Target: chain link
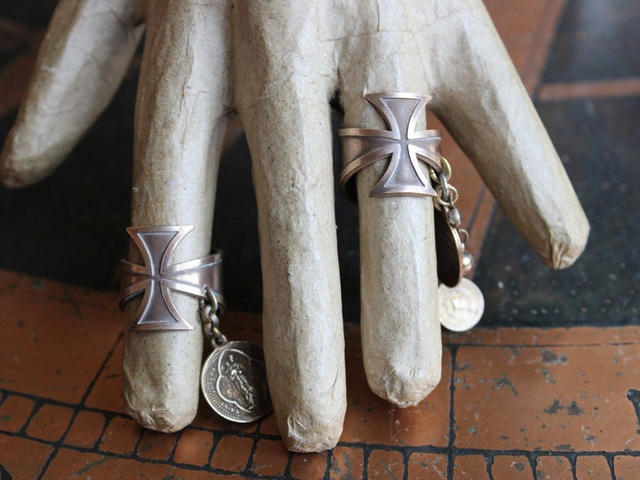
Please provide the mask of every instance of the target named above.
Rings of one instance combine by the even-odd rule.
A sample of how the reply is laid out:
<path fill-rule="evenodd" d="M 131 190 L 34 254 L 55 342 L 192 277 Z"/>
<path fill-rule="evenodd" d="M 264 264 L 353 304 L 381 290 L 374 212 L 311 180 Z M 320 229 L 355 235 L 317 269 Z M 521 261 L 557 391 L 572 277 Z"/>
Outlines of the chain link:
<path fill-rule="evenodd" d="M 440 158 L 442 167 L 442 171 L 438 172 L 431 168 L 430 173 L 431 178 L 435 184 L 436 196 L 436 200 L 439 204 L 448 209 L 453 209 L 457 211 L 454 206 L 459 197 L 458 190 L 452 185 L 449 182 L 452 173 L 450 165 L 446 158 L 441 156 Z"/>
<path fill-rule="evenodd" d="M 473 267 L 473 258 L 471 254 L 466 251 L 465 245 L 469 239 L 469 235 L 468 231 L 462 228 L 462 218 L 459 210 L 455 207 L 455 203 L 458 201 L 459 193 L 457 189 L 449 183 L 452 174 L 451 167 L 448 161 L 444 156 L 440 157 L 442 168 L 440 172 L 430 167 L 430 176 L 434 184 L 434 188 L 436 192 L 436 200 L 445 214 L 449 225 L 457 231 L 460 238 L 463 258 L 463 272 L 468 273 Z"/>
<path fill-rule="evenodd" d="M 200 316 L 202 321 L 204 334 L 211 343 L 214 349 L 227 343 L 228 341 L 226 337 L 221 331 L 219 327 L 221 311 L 219 302 L 215 292 L 206 284 L 205 289 L 207 294 L 208 300 L 200 299 Z"/>

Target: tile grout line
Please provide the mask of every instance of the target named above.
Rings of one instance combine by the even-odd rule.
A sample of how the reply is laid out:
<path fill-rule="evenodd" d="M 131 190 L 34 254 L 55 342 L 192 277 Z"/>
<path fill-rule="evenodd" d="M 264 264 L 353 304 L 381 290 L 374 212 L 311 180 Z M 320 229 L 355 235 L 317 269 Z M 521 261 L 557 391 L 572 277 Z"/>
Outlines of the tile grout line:
<path fill-rule="evenodd" d="M 480 192 L 476 200 L 472 211 L 470 220 L 466 226 L 466 230 L 473 239 L 473 244 L 467 239 L 467 246 L 470 252 L 473 256 L 473 266 L 469 278 L 472 279 L 476 272 L 482 253 L 482 249 L 487 231 L 495 216 L 497 204 L 495 200 L 491 195 L 483 181 Z M 482 209 L 488 209 L 486 221 L 476 223 Z"/>
<path fill-rule="evenodd" d="M 100 376 L 113 356 L 116 349 L 120 341 L 122 340 L 124 333 L 120 332 L 114 343 L 112 347 L 106 356 L 102 364 L 98 369 L 96 374 L 92 380 L 89 384 L 86 391 L 78 405 L 80 407 L 85 407 L 85 404 Z"/>
<path fill-rule="evenodd" d="M 549 52 L 554 41 L 559 24 L 567 5 L 567 0 L 547 0 L 543 10 L 542 17 L 545 19 L 539 23 L 535 31 L 533 42 L 535 47 L 530 48 L 526 56 L 526 61 L 521 76 L 526 89 L 532 97 L 536 95 L 535 94 L 539 88 L 545 71 Z"/>
<path fill-rule="evenodd" d="M 604 80 L 542 83 L 536 96 L 536 101 L 548 103 L 555 102 L 560 102 L 570 100 L 576 100 L 610 98 L 627 98 L 640 96 L 640 77 L 633 77 L 631 78 L 624 78 Z"/>
<path fill-rule="evenodd" d="M 473 229 L 483 203 L 487 192 L 487 187 L 483 182 L 479 194 L 477 198 L 469 220 L 466 226 L 466 231 L 472 232 Z M 489 220 L 489 222 L 491 221 L 491 217 Z M 493 216 L 491 213 L 490 217 Z"/>
<path fill-rule="evenodd" d="M 559 452 L 554 450 L 534 451 L 517 449 L 511 450 L 498 450 L 476 449 L 455 449 L 457 454 L 462 456 L 477 455 L 483 455 L 488 469 L 493 465 L 494 456 L 524 456 L 533 461 L 540 457 L 547 456 L 552 457 L 559 456 L 567 458 L 574 465 L 578 456 L 605 457 L 609 467 L 613 473 L 614 457 L 621 456 L 640 457 L 640 451 L 630 451 L 626 450 L 616 451 L 593 451 Z M 136 455 L 110 452 L 98 450 L 94 447 L 83 447 L 71 445 L 64 445 L 63 448 L 81 453 L 95 454 L 108 457 L 128 460 L 132 460 L 159 465 L 176 465 L 170 461 L 146 458 L 141 458 Z M 246 470 L 238 472 L 208 466 L 203 469 L 203 467 L 190 464 L 180 464 L 180 468 L 191 470 L 208 471 L 214 473 L 221 473 L 225 475 L 240 475 L 244 478 L 255 478 L 256 474 Z M 378 449 L 376 445 L 368 444 L 355 444 L 363 450 L 367 459 L 368 459 L 372 450 Z M 284 478 L 277 475 L 258 475 L 262 478 Z M 414 451 L 421 451 L 420 446 L 410 451 L 400 448 L 404 452 L 409 454 Z M 34 439 L 45 445 L 52 445 L 57 443 Z M 20 435 L 7 432 L 0 432 L 9 436 L 20 437 Z M 254 477 L 243 477 L 246 475 L 253 475 Z M 434 448 L 427 448 L 431 452 Z M 395 451 L 399 449 L 385 449 Z M 366 474 L 361 478 L 366 479 Z M 493 480 L 492 474 L 489 479 Z"/>
<path fill-rule="evenodd" d="M 572 480 L 579 480 L 577 477 L 577 455 L 573 455 L 575 456 L 570 457 L 570 463 L 572 476 Z"/>
<path fill-rule="evenodd" d="M 628 342 L 596 343 L 574 344 L 567 343 L 533 344 L 500 343 L 484 343 L 480 344 L 474 343 L 453 343 L 445 342 L 444 345 L 450 347 L 457 346 L 455 347 L 488 348 L 567 348 L 590 347 L 600 347 L 607 346 L 611 347 L 620 346 L 629 346 L 638 345 L 639 342 Z"/>
<path fill-rule="evenodd" d="M 76 418 L 83 409 L 85 403 L 88 397 L 102 372 L 111 358 L 117 346 L 123 335 L 121 332 L 116 339 L 114 344 L 101 365 L 98 369 L 96 374 L 87 387 L 87 389 L 78 404 L 73 407 L 73 411 L 66 429 L 57 441 L 51 443 L 53 449 L 52 453 L 43 465 L 40 473 L 37 478 L 37 480 L 41 480 L 43 478 L 51 464 L 56 457 L 62 446 L 65 438 L 72 426 Z M 68 301 L 74 301 L 70 296 Z M 106 421 L 105 425 L 102 434 L 106 428 Z"/>
<path fill-rule="evenodd" d="M 450 410 L 449 415 L 449 441 L 446 449 L 447 457 L 447 480 L 454 480 L 455 440 L 456 436 L 455 427 L 455 411 L 454 407 L 455 381 L 455 376 L 456 362 L 458 346 L 456 345 L 450 347 L 451 363 L 451 375 L 449 381 L 449 387 L 450 397 L 449 406 Z"/>
<path fill-rule="evenodd" d="M 407 450 L 403 450 L 402 453 L 402 457 L 403 473 L 402 480 L 412 480 L 410 479 L 409 478 L 409 457 L 411 454 L 411 452 Z"/>
<path fill-rule="evenodd" d="M 323 478 L 328 480 L 330 479 L 331 471 L 331 465 L 332 465 L 331 461 L 333 457 L 333 449 L 332 449 L 327 452 L 327 456 L 326 457 L 327 463 Z"/>
<path fill-rule="evenodd" d="M 530 468 L 531 468 L 532 478 L 531 480 L 538 480 L 536 479 L 537 471 L 537 461 L 538 457 L 534 455 L 528 455 L 527 458 L 529 462 Z"/>
<path fill-rule="evenodd" d="M 609 467 L 611 476 L 611 478 L 615 480 L 616 478 L 615 470 L 614 465 L 614 459 L 613 455 L 611 455 L 606 457 L 607 463 Z"/>
<path fill-rule="evenodd" d="M 494 455 L 490 453 L 489 455 L 485 454 L 486 474 L 487 472 L 488 480 L 494 480 L 493 475 L 492 469 L 494 461 Z"/>

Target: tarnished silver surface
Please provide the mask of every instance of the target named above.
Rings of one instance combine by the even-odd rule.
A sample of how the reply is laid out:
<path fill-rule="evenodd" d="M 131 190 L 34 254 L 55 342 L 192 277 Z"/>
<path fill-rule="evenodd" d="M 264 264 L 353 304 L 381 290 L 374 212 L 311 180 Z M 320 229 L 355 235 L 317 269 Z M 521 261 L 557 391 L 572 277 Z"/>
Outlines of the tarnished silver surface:
<path fill-rule="evenodd" d="M 445 210 L 441 208 L 434 208 L 434 223 L 438 278 L 442 283 L 448 287 L 455 287 L 460 281 L 464 273 L 463 265 L 464 257 L 464 246 L 461 241 L 460 236 L 457 229 L 451 225 L 447 218 L 447 214 Z"/>
<path fill-rule="evenodd" d="M 224 418 L 234 422 L 245 423 L 256 421 L 271 412 L 272 408 L 267 382 L 263 350 L 259 347 L 246 341 L 233 341 L 216 348 L 203 365 L 201 376 L 201 385 L 203 394 L 208 403 L 215 412 Z"/>
<path fill-rule="evenodd" d="M 126 228 L 129 234 L 138 248 L 143 258 L 143 266 L 126 260 L 121 261 L 121 280 L 120 307 L 137 295 L 143 294 L 143 298 L 129 330 L 136 331 L 161 330 L 190 330 L 194 328 L 178 311 L 172 299 L 171 292 L 176 291 L 200 298 L 208 298 L 204 286 L 209 285 L 215 292 L 222 292 L 222 252 L 218 251 L 203 258 L 172 265 L 171 260 L 175 250 L 180 241 L 192 230 L 194 226 L 141 226 Z"/>
<path fill-rule="evenodd" d="M 365 99 L 374 106 L 384 119 L 389 130 L 383 130 L 359 128 L 347 128 L 339 130 L 339 135 L 342 139 L 342 154 L 343 168 L 340 180 L 340 188 L 347 197 L 355 201 L 357 197 L 354 183 L 349 180 L 363 168 L 381 160 L 388 160 L 388 166 L 382 177 L 370 192 L 368 196 L 413 195 L 436 196 L 435 192 L 428 177 L 424 175 L 419 165 L 419 161 L 429 164 L 437 171 L 441 170 L 439 148 L 442 134 L 437 130 L 416 131 L 416 126 L 419 116 L 424 110 L 431 97 L 424 95 L 400 92 L 383 92 L 365 95 Z"/>
<path fill-rule="evenodd" d="M 481 290 L 470 280 L 463 277 L 456 287 L 450 288 L 443 284 L 440 285 L 438 290 L 439 302 L 439 313 L 441 325 L 449 330 L 459 332 L 470 330 L 479 322 L 483 315 L 485 302 Z"/>
<path fill-rule="evenodd" d="M 450 164 L 445 157 L 441 157 L 442 170 L 438 173 L 430 169 L 430 175 L 436 191 L 436 196 L 434 218 L 438 279 L 447 286 L 453 288 L 459 283 L 463 275 L 470 273 L 473 266 L 473 256 L 467 251 L 465 245 L 468 239 L 468 232 L 462 228 L 462 215 L 455 205 L 460 196 L 457 189 L 449 183 L 452 173 Z"/>

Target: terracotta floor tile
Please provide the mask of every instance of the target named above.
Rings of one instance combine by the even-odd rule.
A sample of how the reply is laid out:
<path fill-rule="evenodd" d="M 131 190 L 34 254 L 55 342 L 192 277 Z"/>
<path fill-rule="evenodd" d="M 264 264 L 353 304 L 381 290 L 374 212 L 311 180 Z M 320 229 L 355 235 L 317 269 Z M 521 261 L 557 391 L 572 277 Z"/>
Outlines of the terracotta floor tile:
<path fill-rule="evenodd" d="M 454 469 L 453 480 L 489 480 L 487 465 L 487 461 L 483 455 L 456 455 L 454 462 Z M 500 480 L 500 477 L 494 477 L 496 480 Z"/>
<path fill-rule="evenodd" d="M 474 265 L 477 265 L 481 254 L 481 249 L 484 239 L 486 230 L 489 226 L 492 215 L 496 204 L 492 195 L 487 189 L 482 189 L 471 212 L 464 217 L 471 223 L 466 223 L 466 228 L 469 233 L 469 239 L 465 245 L 468 252 L 472 254 L 474 258 Z"/>
<path fill-rule="evenodd" d="M 328 455 L 326 451 L 322 453 L 308 454 L 296 454 L 292 456 L 290 467 L 290 474 L 292 478 L 302 480 L 308 480 L 324 478 L 325 473 L 327 470 Z"/>
<path fill-rule="evenodd" d="M 51 442 L 55 442 L 61 439 L 64 434 L 68 429 L 73 412 L 70 408 L 48 404 L 43 404 L 37 411 L 31 419 L 27 427 L 26 432 L 31 437 Z"/>
<path fill-rule="evenodd" d="M 70 445 L 87 448 L 93 448 L 100 438 L 105 425 L 105 419 L 103 415 L 97 412 L 85 411 L 80 411 L 74 420 L 69 430 L 64 439 L 64 443 Z"/>
<path fill-rule="evenodd" d="M 0 478 L 10 480 L 33 480 L 38 478 L 45 464 L 53 452 L 53 448 L 40 442 L 14 436 L 5 435 L 0 433 Z M 3 467 L 7 474 L 2 472 Z"/>
<path fill-rule="evenodd" d="M 527 89 L 531 92 L 539 82 L 540 76 L 544 67 L 547 52 L 552 41 L 556 26 L 565 4 L 567 0 L 542 0 L 533 2 L 522 0 L 501 1 L 497 0 L 485 0 L 485 4 L 500 35 Z"/>
<path fill-rule="evenodd" d="M 404 467 L 403 456 L 401 452 L 395 451 L 389 451 L 374 449 L 370 453 L 367 463 L 367 478 L 372 479 L 387 479 L 394 480 L 403 478 L 405 468 Z"/>
<path fill-rule="evenodd" d="M 255 422 L 246 424 L 236 423 L 227 420 L 221 417 L 213 411 L 201 395 L 198 406 L 198 412 L 191 426 L 200 427 L 212 431 L 219 431 L 243 434 L 253 434 L 257 429 L 260 422 Z"/>
<path fill-rule="evenodd" d="M 331 453 L 329 476 L 331 480 L 356 479 L 362 478 L 364 466 L 364 454 L 361 448 L 348 447 L 344 446 L 336 446 Z"/>
<path fill-rule="evenodd" d="M 447 479 L 447 465 L 448 461 L 446 455 L 420 452 L 415 452 L 409 455 L 408 464 L 408 478 L 412 480 L 443 480 Z"/>
<path fill-rule="evenodd" d="M 83 480 L 96 480 L 147 479 L 168 480 L 172 479 L 207 480 L 222 478 L 230 480 L 241 480 L 240 476 L 232 475 L 221 477 L 214 473 L 195 469 L 187 469 L 168 464 L 145 462 L 133 459 L 126 459 L 80 452 L 62 448 L 51 463 L 42 480 L 78 479 Z"/>
<path fill-rule="evenodd" d="M 596 455 L 581 455 L 576 458 L 576 480 L 611 480 L 613 479 L 610 466 L 607 460 L 604 456 Z"/>
<path fill-rule="evenodd" d="M 159 460 L 164 461 L 168 460 L 176 445 L 176 434 L 170 433 L 165 433 L 149 430 L 144 430 L 136 451 L 137 456 L 144 459 Z"/>
<path fill-rule="evenodd" d="M 4 381 L 3 388 L 70 403 L 79 402 L 96 375 L 119 334 L 121 328 L 115 294 L 102 294 L 85 289 L 67 286 L 54 282 L 35 279 L 0 269 L 0 318 L 3 328 L 3 334 L 0 338 L 0 350 L 8 361 L 0 362 L 0 377 Z"/>
<path fill-rule="evenodd" d="M 529 460 L 523 456 L 498 455 L 494 457 L 493 463 L 491 466 L 491 473 L 494 479 L 499 480 L 530 480 L 534 478 Z"/>
<path fill-rule="evenodd" d="M 278 430 L 276 421 L 274 413 L 270 415 L 263 419 L 260 424 L 259 429 L 260 433 L 264 435 L 269 435 L 280 436 L 279 430 Z"/>
<path fill-rule="evenodd" d="M 211 459 L 211 466 L 215 469 L 236 472 L 244 471 L 250 462 L 250 458 L 254 443 L 254 439 L 249 437 L 242 437 L 230 434 L 222 436 L 222 437 L 216 446 Z"/>
<path fill-rule="evenodd" d="M 22 429 L 33 410 L 34 406 L 34 401 L 18 395 L 8 395 L 0 407 L 0 431 L 17 432 Z"/>
<path fill-rule="evenodd" d="M 133 419 L 118 416 L 113 418 L 106 429 L 101 441 L 99 449 L 103 451 L 108 452 L 125 455 L 130 455 L 134 453 L 137 444 L 142 432 L 141 428 Z"/>
<path fill-rule="evenodd" d="M 437 446 L 446 446 L 448 441 L 448 425 L 450 399 L 448 381 L 450 374 L 451 356 L 445 347 L 443 354 L 443 370 L 440 385 L 422 402 L 417 407 L 401 408 L 395 407 L 373 394 L 369 388 L 366 380 L 359 343 L 347 338 L 346 358 L 348 407 L 346 419 L 341 441 L 348 442 L 363 442 L 372 444 L 391 445 L 420 446 L 430 445 Z"/>
<path fill-rule="evenodd" d="M 203 466 L 208 465 L 211 451 L 213 446 L 214 438 L 213 433 L 206 431 L 187 428 L 180 435 L 173 457 L 173 461 L 180 464 L 187 464 L 197 466 Z"/>
<path fill-rule="evenodd" d="M 536 465 L 536 480 L 573 480 L 573 474 L 571 465 L 568 458 L 560 456 L 541 456 L 537 458 Z"/>
<path fill-rule="evenodd" d="M 458 430 L 456 444 L 461 447 L 504 450 L 510 449 L 561 451 L 617 451 L 640 448 L 640 438 L 634 404 L 626 397 L 628 389 L 640 383 L 639 372 L 632 367 L 640 358 L 640 345 L 607 345 L 600 346 L 524 347 L 494 347 L 476 348 L 462 347 L 458 350 L 455 399 L 455 417 Z"/>
<path fill-rule="evenodd" d="M 124 413 L 124 399 L 122 381 L 122 339 L 117 341 L 112 353 L 91 390 L 85 402 L 85 406 L 89 408 L 104 410 L 119 413 Z"/>
<path fill-rule="evenodd" d="M 554 83 L 542 84 L 537 98 L 541 101 L 555 101 L 571 99 L 603 98 L 628 97 L 640 95 L 640 78 L 633 78 L 629 79 L 601 80 L 588 82 Z"/>
<path fill-rule="evenodd" d="M 257 443 L 250 469 L 252 473 L 260 475 L 283 475 L 288 459 L 288 454 L 282 442 L 278 440 L 259 439 Z"/>
<path fill-rule="evenodd" d="M 621 455 L 614 457 L 614 466 L 615 480 L 637 480 L 640 470 L 640 457 L 628 455 Z"/>

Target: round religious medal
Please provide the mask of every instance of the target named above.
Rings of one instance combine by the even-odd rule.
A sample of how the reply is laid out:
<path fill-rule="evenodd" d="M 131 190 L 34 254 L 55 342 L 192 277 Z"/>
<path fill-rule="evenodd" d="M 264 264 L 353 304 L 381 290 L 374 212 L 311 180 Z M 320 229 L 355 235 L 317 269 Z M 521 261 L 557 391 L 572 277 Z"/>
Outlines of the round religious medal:
<path fill-rule="evenodd" d="M 459 332 L 470 330 L 480 321 L 484 311 L 484 298 L 479 288 L 470 279 L 462 278 L 460 282 L 457 286 L 450 288 L 443 284 L 438 288 L 440 324 L 449 330 Z"/>
<path fill-rule="evenodd" d="M 261 348 L 251 343 L 243 341 L 233 341 L 216 348 L 203 365 L 201 377 L 201 383 L 203 395 L 213 410 L 225 419 L 241 423 L 249 423 L 257 420 L 271 412 L 272 408 L 267 382 L 264 355 Z"/>

